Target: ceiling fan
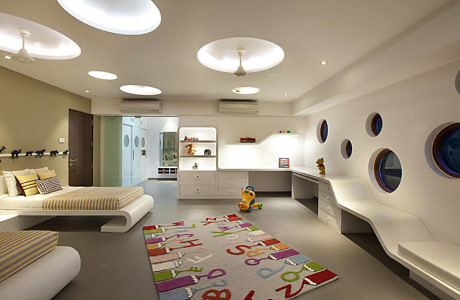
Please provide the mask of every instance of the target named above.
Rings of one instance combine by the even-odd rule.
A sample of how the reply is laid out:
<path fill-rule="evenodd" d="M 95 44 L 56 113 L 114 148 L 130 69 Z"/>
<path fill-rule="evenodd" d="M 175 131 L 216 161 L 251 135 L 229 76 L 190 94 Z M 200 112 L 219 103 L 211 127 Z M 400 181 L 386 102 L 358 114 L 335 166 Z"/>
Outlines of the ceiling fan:
<path fill-rule="evenodd" d="M 246 49 L 240 48 L 236 50 L 239 56 L 239 59 L 240 63 L 237 69 L 233 74 L 238 77 L 245 76 L 248 74 L 244 68 L 243 69 L 242 62 L 242 57 L 244 54 Z"/>
<path fill-rule="evenodd" d="M 24 63 L 32 63 L 36 60 L 32 57 L 31 57 L 27 50 L 25 48 L 25 39 L 29 37 L 31 33 L 28 30 L 24 29 L 18 29 L 20 35 L 22 39 L 22 48 L 15 54 L 11 57 L 17 61 Z"/>

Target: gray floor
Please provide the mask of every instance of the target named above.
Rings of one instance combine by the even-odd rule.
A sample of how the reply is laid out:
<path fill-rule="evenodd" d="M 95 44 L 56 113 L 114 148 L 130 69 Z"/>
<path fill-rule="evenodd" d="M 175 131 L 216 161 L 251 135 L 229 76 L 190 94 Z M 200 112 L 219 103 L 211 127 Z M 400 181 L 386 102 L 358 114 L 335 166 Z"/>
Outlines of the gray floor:
<path fill-rule="evenodd" d="M 59 244 L 73 247 L 80 253 L 82 261 L 81 271 L 77 278 L 58 294 L 54 299 L 158 299 L 153 284 L 153 280 L 143 240 L 142 226 L 180 220 L 197 219 L 212 215 L 217 216 L 237 212 L 237 200 L 176 200 L 176 182 L 160 181 L 151 181 L 143 185 L 147 194 L 153 195 L 156 208 L 127 233 L 121 234 L 99 233 L 99 226 L 106 222 L 105 218 L 55 218 L 34 227 L 34 229 L 47 229 L 60 231 Z M 297 299 L 433 299 L 432 295 L 409 279 L 405 269 L 385 255 L 373 234 L 355 234 L 346 236 L 335 232 L 319 220 L 316 215 L 303 204 L 288 197 L 277 197 L 257 196 L 256 200 L 263 203 L 264 208 L 244 215 L 246 219 L 306 255 L 321 263 L 340 276 L 339 280 L 301 296 Z"/>

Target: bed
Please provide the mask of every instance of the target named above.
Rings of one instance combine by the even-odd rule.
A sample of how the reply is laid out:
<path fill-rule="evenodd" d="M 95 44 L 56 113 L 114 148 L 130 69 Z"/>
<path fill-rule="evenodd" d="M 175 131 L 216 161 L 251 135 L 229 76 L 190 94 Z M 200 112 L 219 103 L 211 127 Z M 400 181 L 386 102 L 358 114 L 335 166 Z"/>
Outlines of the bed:
<path fill-rule="evenodd" d="M 5 195 L 0 196 L 0 214 L 16 214 L 20 217 L 25 216 L 108 216 L 114 217 L 100 228 L 102 232 L 126 232 L 154 207 L 154 201 L 152 197 L 144 194 L 142 187 L 64 187 L 63 190 L 44 195 L 38 194 L 29 197 L 21 196 L 10 197 Z"/>

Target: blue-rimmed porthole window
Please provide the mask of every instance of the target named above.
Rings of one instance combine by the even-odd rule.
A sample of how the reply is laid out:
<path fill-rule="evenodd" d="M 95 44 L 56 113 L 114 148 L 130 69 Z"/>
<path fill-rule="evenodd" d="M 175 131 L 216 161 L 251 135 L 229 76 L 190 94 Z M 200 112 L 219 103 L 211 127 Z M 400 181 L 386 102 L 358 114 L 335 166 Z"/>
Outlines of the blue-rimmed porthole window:
<path fill-rule="evenodd" d="M 375 161 L 374 168 L 374 172 L 376 180 L 380 187 L 385 191 L 391 193 L 397 189 L 401 181 L 402 175 L 402 170 L 400 162 L 397 156 L 394 152 L 389 149 L 385 149 L 380 152 Z"/>
<path fill-rule="evenodd" d="M 348 139 L 344 139 L 341 146 L 341 152 L 343 157 L 347 159 L 351 157 L 352 153 L 352 144 L 350 140 Z"/>
<path fill-rule="evenodd" d="M 383 125 L 383 121 L 381 115 L 377 113 L 375 113 L 371 120 L 370 125 L 370 127 L 371 131 L 374 136 L 378 136 L 380 133 L 382 129 Z"/>
<path fill-rule="evenodd" d="M 456 178 L 460 178 L 460 123 L 453 123 L 441 130 L 434 140 L 432 152 L 434 160 L 438 167 L 445 173 L 451 176 Z"/>
<path fill-rule="evenodd" d="M 319 127 L 319 139 L 321 143 L 324 143 L 326 140 L 328 136 L 328 124 L 326 120 L 322 120 Z"/>

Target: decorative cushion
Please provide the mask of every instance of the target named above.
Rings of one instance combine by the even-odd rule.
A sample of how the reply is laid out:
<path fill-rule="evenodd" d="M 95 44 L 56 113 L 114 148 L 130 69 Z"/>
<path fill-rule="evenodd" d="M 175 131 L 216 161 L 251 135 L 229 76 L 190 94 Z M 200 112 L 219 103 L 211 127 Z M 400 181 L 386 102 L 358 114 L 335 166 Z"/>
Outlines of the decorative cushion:
<path fill-rule="evenodd" d="M 19 192 L 17 188 L 17 183 L 15 175 L 24 175 L 28 174 L 26 170 L 22 170 L 18 171 L 3 171 L 3 176 L 6 183 L 7 188 L 9 196 L 11 197 L 15 197 L 19 195 Z"/>
<path fill-rule="evenodd" d="M 41 180 L 37 180 L 36 183 L 38 189 L 41 195 L 42 194 L 47 194 L 58 191 L 63 189 L 57 178 L 58 177 L 52 177 L 45 179 Z"/>
<path fill-rule="evenodd" d="M 27 266 L 31 263 L 48 253 L 56 248 L 58 241 L 58 233 L 50 231 L 18 231 L 16 232 L 0 232 L 0 282 L 11 276 Z"/>
<path fill-rule="evenodd" d="M 37 172 L 38 176 L 40 179 L 41 180 L 53 177 L 57 177 L 56 172 L 55 174 L 55 170 L 50 170 L 52 171 L 42 172 Z"/>
<path fill-rule="evenodd" d="M 39 179 L 38 178 L 36 174 L 29 174 L 25 175 L 17 175 L 16 177 L 23 191 L 25 196 L 31 196 L 39 193 L 35 181 Z"/>
<path fill-rule="evenodd" d="M 4 178 L 1 174 L 0 177 L 0 195 L 8 194 L 8 191 L 5 179 Z"/>
<path fill-rule="evenodd" d="M 31 174 L 35 173 L 35 174 L 47 172 L 49 171 L 48 167 L 42 167 L 44 168 L 32 169 L 27 169 L 25 170 L 29 173 L 27 174 Z"/>

